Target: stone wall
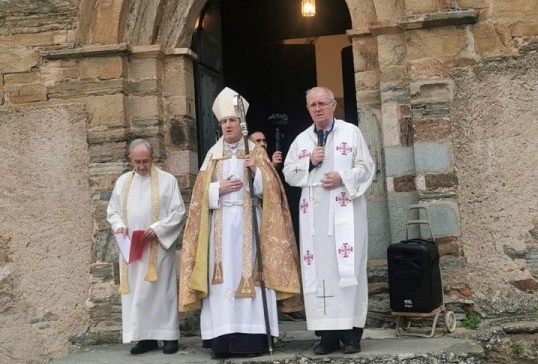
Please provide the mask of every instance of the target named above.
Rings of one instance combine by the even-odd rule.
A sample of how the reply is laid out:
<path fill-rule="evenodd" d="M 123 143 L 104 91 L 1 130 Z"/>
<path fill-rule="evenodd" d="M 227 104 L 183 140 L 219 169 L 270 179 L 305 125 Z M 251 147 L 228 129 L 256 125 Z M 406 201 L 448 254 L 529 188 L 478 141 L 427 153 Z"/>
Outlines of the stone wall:
<path fill-rule="evenodd" d="M 0 200 L 1 220 L 0 243 L 0 338 L 3 343 L 0 349 L 1 361 L 26 363 L 41 362 L 44 355 L 57 355 L 64 352 L 66 344 L 74 333 L 84 333 L 90 323 L 86 303 L 90 286 L 89 264 L 93 230 L 88 182 L 88 153 L 86 145 L 86 124 L 87 114 L 82 104 L 14 107 L 0 110 L 0 133 L 2 137 L 0 160 L 5 169 L 0 185 L 2 196 Z"/>
<path fill-rule="evenodd" d="M 3 0 L 0 4 L 0 161 L 9 168 L 0 181 L 0 208 L 5 212 L 0 219 L 0 342 L 0 357 L 8 363 L 41 363 L 81 345 L 120 341 L 121 320 L 117 281 L 116 252 L 105 217 L 106 204 L 115 179 L 128 166 L 125 153 L 128 141 L 139 136 L 150 138 L 155 145 L 159 164 L 176 175 L 187 204 L 197 168 L 196 125 L 193 65 L 197 56 L 189 49 L 194 22 L 206 1 L 43 0 L 39 1 Z M 404 238 L 405 208 L 410 203 L 422 202 L 429 206 L 441 255 L 446 298 L 451 304 L 492 317 L 537 310 L 538 215 L 535 181 L 538 154 L 536 140 L 538 4 L 538 0 L 346 0 L 354 27 L 347 32 L 353 44 L 357 101 L 361 123 L 379 168 L 378 179 L 369 196 L 369 210 L 387 217 L 377 230 L 389 244 Z M 370 261 L 370 325 L 392 325 L 388 303 L 386 261 Z"/>

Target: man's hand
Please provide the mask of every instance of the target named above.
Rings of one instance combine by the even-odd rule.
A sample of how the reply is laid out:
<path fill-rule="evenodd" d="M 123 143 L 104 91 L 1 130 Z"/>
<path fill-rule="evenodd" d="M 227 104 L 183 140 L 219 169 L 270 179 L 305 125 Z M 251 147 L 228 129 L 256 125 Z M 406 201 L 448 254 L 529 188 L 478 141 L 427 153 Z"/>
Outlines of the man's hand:
<path fill-rule="evenodd" d="M 342 186 L 342 180 L 339 173 L 337 172 L 331 171 L 333 172 L 328 172 L 324 173 L 324 178 L 320 179 L 321 185 L 322 187 L 329 190 Z"/>
<path fill-rule="evenodd" d="M 256 167 L 255 160 L 253 157 L 252 159 L 250 155 L 245 155 L 244 160 L 244 166 L 245 168 L 249 168 L 251 171 L 253 176 L 254 176 L 256 172 Z"/>
<path fill-rule="evenodd" d="M 312 165 L 316 166 L 318 164 L 323 161 L 324 157 L 324 151 L 325 151 L 324 147 L 318 146 L 312 151 L 312 153 L 310 158 Z"/>
<path fill-rule="evenodd" d="M 282 152 L 280 151 L 275 151 L 272 156 L 272 163 L 275 168 L 282 163 Z"/>
<path fill-rule="evenodd" d="M 156 238 L 157 238 L 155 231 L 151 228 L 147 228 L 149 229 L 145 230 L 141 237 L 141 239 L 146 241 L 150 241 Z"/>
<path fill-rule="evenodd" d="M 231 178 L 224 180 L 219 183 L 219 195 L 222 195 L 238 191 L 243 187 L 243 182 L 240 180 L 236 178 Z"/>
<path fill-rule="evenodd" d="M 117 228 L 114 232 L 114 234 L 121 234 L 126 235 L 127 233 L 127 228 L 125 227 L 121 227 Z"/>

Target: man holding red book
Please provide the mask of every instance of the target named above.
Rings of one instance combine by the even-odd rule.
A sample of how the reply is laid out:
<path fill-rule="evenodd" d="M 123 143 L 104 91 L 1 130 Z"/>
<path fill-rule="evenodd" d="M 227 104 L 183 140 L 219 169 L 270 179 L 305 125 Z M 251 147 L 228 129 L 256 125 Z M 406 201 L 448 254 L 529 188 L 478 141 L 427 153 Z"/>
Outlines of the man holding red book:
<path fill-rule="evenodd" d="M 153 151 L 149 141 L 142 139 L 136 139 L 129 146 L 129 157 L 134 169 L 120 176 L 115 184 L 107 210 L 107 218 L 121 248 L 126 243 L 143 247 L 142 254 L 139 258 L 130 256 L 137 251 L 134 246 L 129 246 L 119 255 L 120 265 L 120 290 L 122 302 L 123 343 L 138 342 L 131 350 L 131 355 L 141 354 L 158 348 L 158 340 L 163 340 L 163 352 L 168 355 L 178 351 L 179 325 L 177 294 L 176 253 L 175 244 L 184 225 L 185 209 L 176 178 L 172 175 L 156 167 L 153 163 Z"/>

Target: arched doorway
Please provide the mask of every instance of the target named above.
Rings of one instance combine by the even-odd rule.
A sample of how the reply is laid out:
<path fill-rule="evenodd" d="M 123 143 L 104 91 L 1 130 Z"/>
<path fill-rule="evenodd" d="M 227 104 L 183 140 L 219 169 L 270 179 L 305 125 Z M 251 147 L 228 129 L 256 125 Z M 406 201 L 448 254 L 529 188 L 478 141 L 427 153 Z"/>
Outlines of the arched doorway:
<path fill-rule="evenodd" d="M 346 110 L 353 110 L 350 122 L 357 123 L 356 101 L 353 87 L 344 87 L 344 79 L 354 84 L 353 66 L 351 54 L 351 43 L 344 32 L 351 28 L 351 20 L 345 0 L 316 0 L 317 14 L 313 17 L 302 17 L 300 7 L 300 1 L 278 0 L 236 0 L 232 1 L 210 0 L 205 6 L 194 34 L 192 48 L 198 55 L 195 74 L 199 151 L 199 163 L 215 140 L 216 121 L 211 112 L 211 106 L 215 96 L 226 85 L 242 94 L 250 103 L 247 120 L 250 131 L 257 130 L 263 131 L 268 140 L 268 153 L 272 153 L 275 148 L 275 126 L 268 118 L 274 114 L 285 114 L 288 118 L 288 123 L 278 129 L 282 132 L 282 152 L 286 152 L 294 137 L 312 123 L 305 106 L 305 90 L 321 84 L 334 90 L 339 106 L 336 117 L 346 119 Z M 300 190 L 286 185 L 287 192 L 296 232 L 299 225 L 296 220 Z"/>

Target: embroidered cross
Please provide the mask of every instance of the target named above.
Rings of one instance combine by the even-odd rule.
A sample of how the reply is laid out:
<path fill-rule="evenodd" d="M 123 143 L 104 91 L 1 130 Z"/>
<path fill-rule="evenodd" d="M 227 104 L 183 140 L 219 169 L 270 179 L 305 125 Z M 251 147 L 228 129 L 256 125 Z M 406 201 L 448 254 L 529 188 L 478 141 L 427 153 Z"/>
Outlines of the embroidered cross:
<path fill-rule="evenodd" d="M 305 149 L 303 149 L 298 155 L 299 159 L 307 158 L 310 157 L 311 154 Z"/>
<path fill-rule="evenodd" d="M 300 209 L 301 209 L 303 213 L 306 213 L 308 209 L 308 205 L 309 207 L 308 201 L 305 200 L 307 199 L 303 199 L 300 205 Z"/>
<path fill-rule="evenodd" d="M 346 206 L 348 201 L 350 201 L 347 197 L 346 193 L 343 191 L 338 195 L 337 195 L 335 199 L 339 204 L 341 206 Z"/>
<path fill-rule="evenodd" d="M 323 298 L 324 312 L 324 314 L 327 314 L 326 309 L 326 298 L 330 298 L 335 296 L 333 295 L 328 295 L 326 294 L 325 285 L 325 280 L 323 280 L 323 295 L 319 296 L 316 297 L 319 298 Z"/>
<path fill-rule="evenodd" d="M 341 248 L 338 248 L 338 253 L 344 257 L 342 258 L 346 258 L 349 257 L 349 253 L 353 252 L 353 246 L 349 245 L 348 243 L 344 243 Z"/>
<path fill-rule="evenodd" d="M 337 151 L 341 152 L 342 155 L 347 155 L 347 153 L 352 151 L 352 147 L 347 145 L 347 142 L 342 142 L 341 145 L 337 146 L 336 149 Z"/>
<path fill-rule="evenodd" d="M 307 265 L 311 265 L 312 260 L 313 262 L 314 256 L 310 251 L 311 250 L 306 250 L 305 254 L 304 255 L 304 261 L 305 261 Z"/>

